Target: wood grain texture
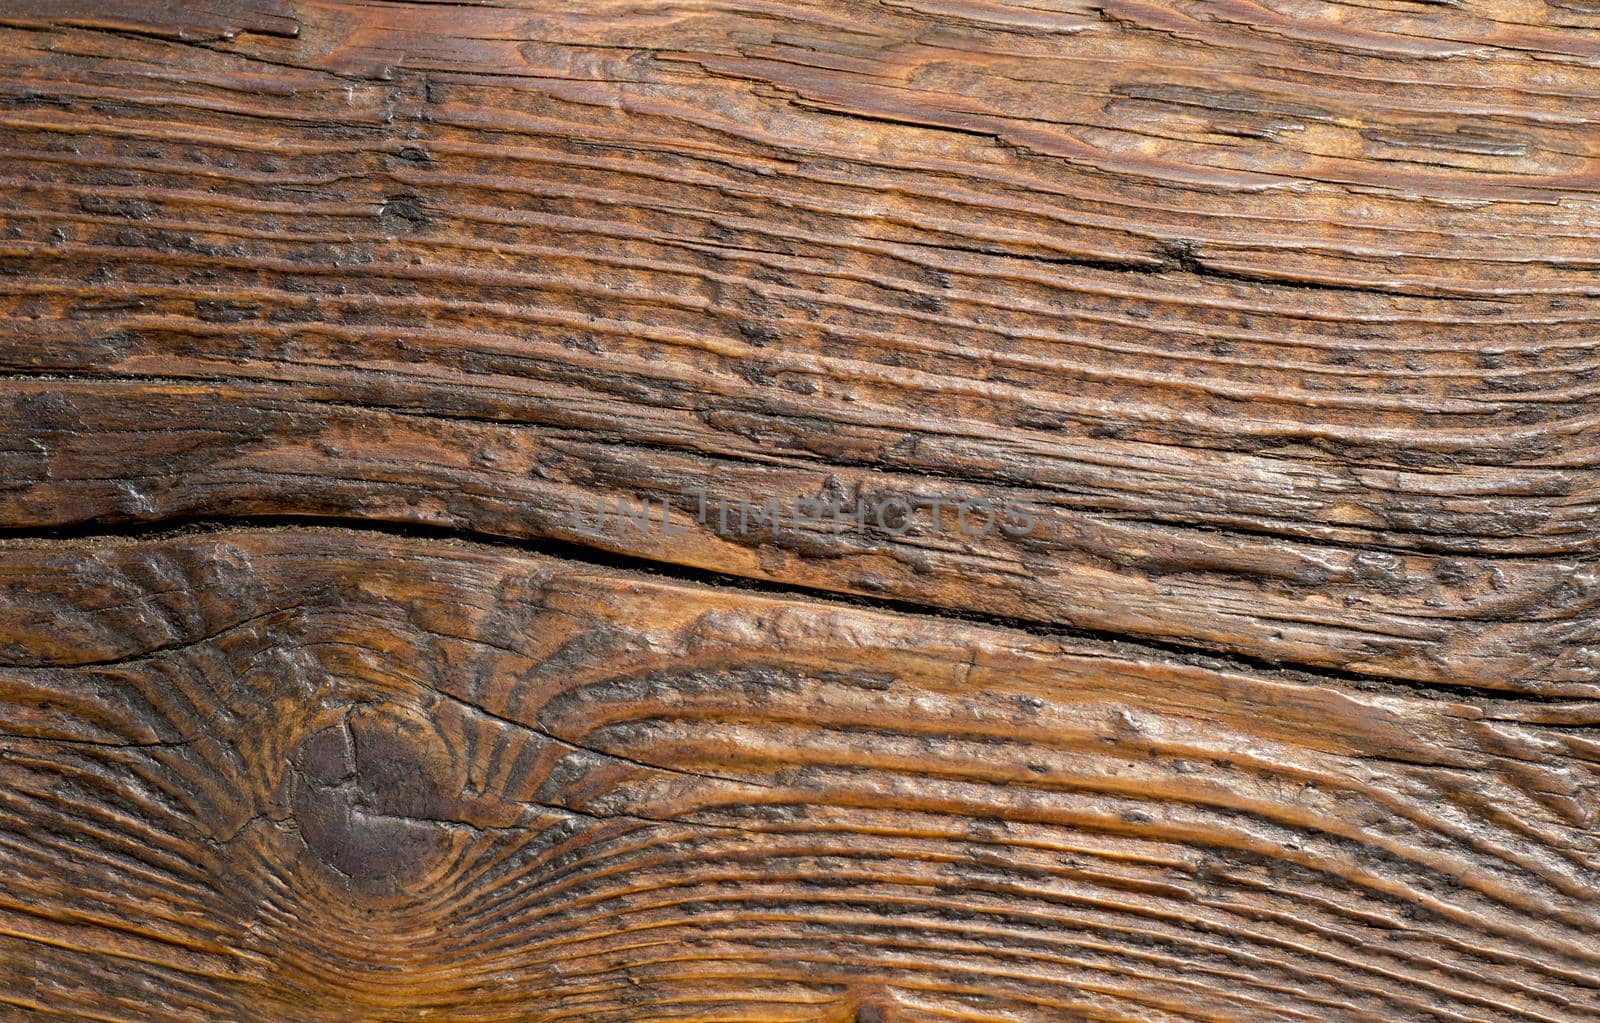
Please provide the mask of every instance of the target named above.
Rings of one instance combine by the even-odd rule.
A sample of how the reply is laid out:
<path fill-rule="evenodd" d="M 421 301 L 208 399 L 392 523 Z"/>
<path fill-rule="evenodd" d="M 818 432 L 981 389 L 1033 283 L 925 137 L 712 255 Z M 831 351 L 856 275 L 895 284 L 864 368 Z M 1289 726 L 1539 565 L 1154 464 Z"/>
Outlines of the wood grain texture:
<path fill-rule="evenodd" d="M 478 1021 L 1559 1021 L 1600 1019 L 1594 731 L 1600 707 L 1600 6 L 1565 0 L 1040 0 L 497 0 L 496 4 L 333 0 L 0 0 L 0 534 L 0 1018 L 97 1020 Z M 695 494 L 727 502 L 968 500 L 1033 508 L 1029 532 L 973 535 L 921 508 L 897 528 L 727 527 L 694 518 Z M 572 507 L 646 500 L 670 506 L 674 531 L 585 527 Z"/>
<path fill-rule="evenodd" d="M 294 529 L 0 551 L 1 634 L 0 861 L 12 882 L 0 906 L 0 1001 L 40 1018 L 499 1020 L 1578 1020 L 1596 1017 L 1597 936 L 1594 713 L 1555 705 L 1362 693 L 909 615 L 694 587 L 468 545 Z"/>
<path fill-rule="evenodd" d="M 298 32 L 195 44 L 76 29 L 12 31 L 3 46 L 8 330 L 0 358 L 17 412 L 33 432 L 9 454 L 3 514 L 17 526 L 242 513 L 362 515 L 513 536 L 553 536 L 574 491 L 677 496 L 687 479 L 717 495 L 958 487 L 1024 493 L 1053 512 L 1032 543 L 976 550 L 934 532 L 842 542 L 783 533 L 732 546 L 718 538 L 590 537 L 627 553 L 740 575 L 1209 647 L 1254 658 L 1441 683 L 1594 695 L 1596 506 L 1592 105 L 1596 75 L 1575 51 L 1587 29 L 1533 31 L 1494 18 L 1314 5 L 1291 20 L 1251 4 L 1111 5 L 1097 11 L 865 4 L 657 10 L 628 6 L 298 5 Z"/>

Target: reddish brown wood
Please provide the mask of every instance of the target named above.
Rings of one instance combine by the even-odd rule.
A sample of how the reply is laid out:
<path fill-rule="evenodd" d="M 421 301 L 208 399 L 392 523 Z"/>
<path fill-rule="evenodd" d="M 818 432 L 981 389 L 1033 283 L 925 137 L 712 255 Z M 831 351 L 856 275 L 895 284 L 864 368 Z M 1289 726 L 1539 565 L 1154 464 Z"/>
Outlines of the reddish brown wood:
<path fill-rule="evenodd" d="M 4 729 L 0 768 L 8 889 L 0 909 L 0 999 L 32 1018 L 590 1020 L 1087 1019 L 1583 1019 L 1591 1015 L 1595 944 L 1592 718 L 1573 706 L 1378 693 L 937 619 L 681 584 L 471 545 L 297 529 L 234 531 L 160 541 L 12 545 L 0 554 Z"/>
<path fill-rule="evenodd" d="M 0 631 L 0 1018 L 123 1021 L 951 1021 L 1559 1023 L 1597 1019 L 1595 723 L 1600 722 L 1600 409 L 1595 372 L 1599 14 L 1580 3 L 1265 0 L 618 2 L 0 1 Z M 791 521 L 730 529 L 696 507 L 805 499 L 855 508 L 920 503 L 909 519 L 831 531 Z M 927 506 L 934 499 L 1030 509 L 1028 530 L 973 533 Z M 673 530 L 585 525 L 573 505 L 669 505 Z"/>

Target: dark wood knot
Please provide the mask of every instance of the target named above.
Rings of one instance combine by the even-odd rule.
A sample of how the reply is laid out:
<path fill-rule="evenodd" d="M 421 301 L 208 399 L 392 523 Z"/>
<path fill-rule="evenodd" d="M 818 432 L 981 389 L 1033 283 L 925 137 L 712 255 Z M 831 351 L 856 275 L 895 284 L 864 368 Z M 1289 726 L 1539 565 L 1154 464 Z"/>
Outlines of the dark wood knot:
<path fill-rule="evenodd" d="M 291 807 L 306 845 L 317 858 L 358 884 L 384 883 L 416 876 L 441 849 L 448 817 L 441 812 L 443 800 L 432 764 L 438 761 L 442 751 L 422 749 L 421 737 L 392 717 L 362 714 L 305 737 L 292 756 L 294 771 Z"/>

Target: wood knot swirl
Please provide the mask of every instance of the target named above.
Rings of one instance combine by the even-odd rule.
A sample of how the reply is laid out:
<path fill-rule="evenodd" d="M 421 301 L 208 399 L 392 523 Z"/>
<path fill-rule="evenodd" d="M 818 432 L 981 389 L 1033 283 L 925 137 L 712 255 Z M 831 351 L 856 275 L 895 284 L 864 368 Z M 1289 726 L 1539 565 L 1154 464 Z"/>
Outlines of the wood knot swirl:
<path fill-rule="evenodd" d="M 398 719 L 379 715 L 354 716 L 304 738 L 292 755 L 293 775 L 292 810 L 306 845 L 317 858 L 359 885 L 381 884 L 415 876 L 438 854 L 444 840 L 447 821 L 440 815 L 442 796 L 432 766 L 443 752 L 424 748 L 417 733 L 407 730 Z"/>

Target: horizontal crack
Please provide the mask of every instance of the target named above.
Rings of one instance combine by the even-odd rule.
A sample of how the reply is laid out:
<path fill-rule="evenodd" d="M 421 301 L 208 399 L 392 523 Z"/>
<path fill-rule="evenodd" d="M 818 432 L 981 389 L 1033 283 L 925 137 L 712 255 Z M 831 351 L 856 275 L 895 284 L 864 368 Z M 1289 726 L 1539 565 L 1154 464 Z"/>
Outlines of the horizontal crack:
<path fill-rule="evenodd" d="M 1456 684 L 1383 676 L 1327 666 L 1278 661 L 1195 643 L 1187 644 L 1051 622 L 943 606 L 904 599 L 865 595 L 734 575 L 663 560 L 655 560 L 551 537 L 510 537 L 475 530 L 409 522 L 308 515 L 262 515 L 231 519 L 177 518 L 151 523 L 102 524 L 92 521 L 69 526 L 34 529 L 0 528 L 0 550 L 33 547 L 68 548 L 82 544 L 148 542 L 254 531 L 287 530 L 336 531 L 491 547 L 697 586 L 736 590 L 792 599 L 1007 630 L 1058 641 L 1079 641 L 1103 647 L 1107 653 L 1127 659 L 1170 663 L 1259 677 L 1265 673 L 1280 681 L 1311 685 L 1334 684 L 1363 691 L 1453 701 L 1522 702 L 1541 703 L 1570 699 L 1462 683 Z"/>
<path fill-rule="evenodd" d="M 889 485 L 913 477 L 1003 492 L 1028 491 L 1044 495 L 1034 499 L 1043 509 L 1053 497 L 1092 499 L 1103 496 L 1091 487 L 1074 488 L 1058 480 L 1036 479 L 1000 464 L 981 472 L 968 470 L 958 463 L 937 466 L 910 463 L 891 457 L 837 453 L 810 455 L 792 451 L 761 456 L 725 447 L 712 451 L 690 443 L 673 443 L 608 433 L 590 427 L 549 425 L 508 416 L 417 409 L 378 398 L 357 402 L 293 395 L 270 398 L 265 406 L 293 415 L 298 404 L 347 412 L 531 432 L 557 441 L 703 460 L 709 465 L 732 464 L 770 470 L 776 468 L 825 473 L 836 469 L 883 475 Z M 1539 534 L 1547 543 L 1545 550 L 1465 550 L 1464 540 L 1528 539 L 1528 535 L 1505 529 L 1478 535 L 1458 529 L 1440 535 L 1386 524 L 1380 528 L 1358 527 L 1374 535 L 1361 541 L 1324 534 L 1325 523 L 1276 518 L 1279 528 L 1246 525 L 1236 520 L 1205 522 L 1158 510 L 1138 512 L 1115 506 L 1113 489 L 1106 499 L 1077 508 L 1065 504 L 1059 509 L 1111 521 L 1210 535 L 1244 535 L 1326 549 L 1472 559 L 1482 562 L 1547 563 L 1555 559 L 1594 561 L 1600 556 L 1562 543 L 1577 532 Z M 279 389 L 293 382 L 279 379 L 208 375 L 160 375 L 133 373 L 32 372 L 0 369 L 0 382 L 89 383 Z M 794 428 L 809 426 L 819 430 L 852 425 L 849 421 L 774 412 L 771 418 Z M 1325 468 L 1392 471 L 1387 462 L 1338 461 L 1310 463 Z M 114 477 L 75 475 L 74 481 L 114 482 L 164 478 L 160 473 L 124 473 Z M 1244 448 L 1166 441 L 1161 445 L 1205 452 L 1244 453 Z M 1556 479 L 1571 469 L 1519 465 L 1521 473 L 1542 472 Z M 192 429 L 247 439 L 256 435 L 209 425 Z M 407 382 L 389 372 L 373 371 L 375 380 Z M 696 411 L 690 406 L 662 406 L 669 411 Z M 1423 475 L 1431 470 L 1410 466 L 1405 471 Z M 151 427 L 149 433 L 167 433 L 167 427 Z"/>

